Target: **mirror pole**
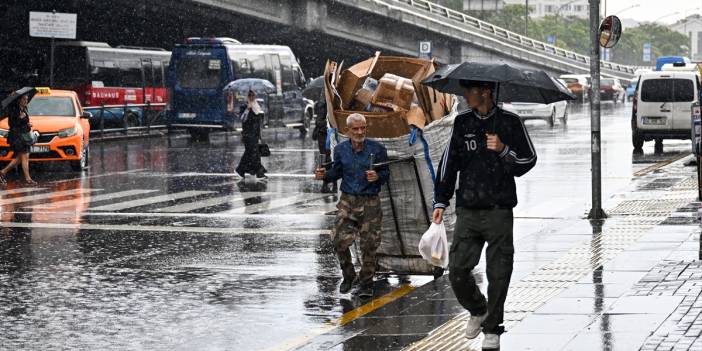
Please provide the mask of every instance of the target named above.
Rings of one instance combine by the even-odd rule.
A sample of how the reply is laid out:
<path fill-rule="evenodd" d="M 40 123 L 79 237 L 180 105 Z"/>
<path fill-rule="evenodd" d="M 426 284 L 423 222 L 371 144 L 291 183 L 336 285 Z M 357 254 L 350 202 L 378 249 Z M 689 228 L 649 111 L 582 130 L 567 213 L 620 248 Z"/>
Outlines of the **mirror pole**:
<path fill-rule="evenodd" d="M 600 17 L 600 0 L 589 0 L 590 30 L 591 47 L 590 56 L 590 73 L 591 77 L 590 106 L 591 128 L 591 149 L 592 207 L 588 216 L 589 219 L 602 219 L 607 217 L 602 208 L 601 173 L 601 148 L 600 115 L 601 110 L 600 101 L 600 43 L 599 39 Z"/>

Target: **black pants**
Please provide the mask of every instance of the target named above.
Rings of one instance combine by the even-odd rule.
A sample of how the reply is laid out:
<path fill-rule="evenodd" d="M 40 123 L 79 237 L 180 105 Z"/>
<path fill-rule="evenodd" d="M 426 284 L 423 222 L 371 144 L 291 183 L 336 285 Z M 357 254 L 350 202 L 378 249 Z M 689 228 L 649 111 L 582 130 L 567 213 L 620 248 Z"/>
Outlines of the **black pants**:
<path fill-rule="evenodd" d="M 261 163 L 261 157 L 258 148 L 258 135 L 248 135 L 244 134 L 242 139 L 244 144 L 245 150 L 236 169 L 237 172 L 242 174 L 249 173 L 255 175 L 262 175 L 267 171 Z"/>
<path fill-rule="evenodd" d="M 482 322 L 483 332 L 494 334 L 502 334 L 505 329 L 501 326 L 504 318 L 504 306 L 512 273 L 514 252 L 513 239 L 513 215 L 511 209 L 473 210 L 461 208 L 457 208 L 457 221 L 453 241 L 450 250 L 449 277 L 454 293 L 460 304 L 474 315 L 481 315 L 487 312 L 489 316 Z M 482 250 L 487 242 L 486 259 L 488 286 L 488 299 L 480 292 L 471 271 L 479 262 Z"/>

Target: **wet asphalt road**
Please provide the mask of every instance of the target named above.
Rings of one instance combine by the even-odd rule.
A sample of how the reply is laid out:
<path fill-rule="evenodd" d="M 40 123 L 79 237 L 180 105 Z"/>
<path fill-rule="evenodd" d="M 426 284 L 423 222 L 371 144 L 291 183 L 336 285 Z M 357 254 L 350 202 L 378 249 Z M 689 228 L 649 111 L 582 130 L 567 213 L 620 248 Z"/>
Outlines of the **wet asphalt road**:
<path fill-rule="evenodd" d="M 80 176 L 59 165 L 33 167 L 38 188 L 26 188 L 13 176 L 7 188 L 1 191 L 0 267 L 0 349 L 73 349 L 236 350 L 285 349 L 285 344 L 320 330 L 328 330 L 333 322 L 362 303 L 350 295 L 338 295 L 340 276 L 328 237 L 336 196 L 317 193 L 320 185 L 308 175 L 314 167 L 317 152 L 313 140 L 300 138 L 297 130 L 265 130 L 264 137 L 271 146 L 273 156 L 263 161 L 270 172 L 268 181 L 240 180 L 233 171 L 243 151 L 238 135 L 214 135 L 209 143 L 192 143 L 186 137 L 157 138 L 93 144 L 89 171 Z M 590 207 L 589 117 L 586 110 L 572 108 L 567 126 L 560 123 L 553 128 L 541 121 L 526 122 L 539 156 L 536 168 L 518 181 L 520 205 L 515 209 L 515 241 L 561 220 L 583 216 Z M 634 173 L 689 151 L 689 142 L 666 141 L 663 154 L 654 155 L 652 142 L 645 145 L 643 155 L 632 155 L 629 106 L 603 106 L 603 199 L 627 188 Z M 391 277 L 378 282 L 377 295 L 392 291 L 407 281 L 416 286 L 426 283 L 431 277 L 414 276 L 401 278 Z"/>

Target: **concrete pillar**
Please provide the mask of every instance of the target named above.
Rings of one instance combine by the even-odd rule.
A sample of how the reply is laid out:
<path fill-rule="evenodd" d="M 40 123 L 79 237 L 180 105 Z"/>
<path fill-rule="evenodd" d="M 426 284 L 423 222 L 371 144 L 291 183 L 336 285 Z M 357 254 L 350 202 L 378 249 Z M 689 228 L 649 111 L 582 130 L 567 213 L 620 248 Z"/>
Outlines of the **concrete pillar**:
<path fill-rule="evenodd" d="M 325 1 L 315 0 L 300 0 L 291 4 L 292 8 L 292 22 L 294 26 L 305 31 L 322 30 L 324 27 L 324 23 L 327 16 L 327 7 Z"/>

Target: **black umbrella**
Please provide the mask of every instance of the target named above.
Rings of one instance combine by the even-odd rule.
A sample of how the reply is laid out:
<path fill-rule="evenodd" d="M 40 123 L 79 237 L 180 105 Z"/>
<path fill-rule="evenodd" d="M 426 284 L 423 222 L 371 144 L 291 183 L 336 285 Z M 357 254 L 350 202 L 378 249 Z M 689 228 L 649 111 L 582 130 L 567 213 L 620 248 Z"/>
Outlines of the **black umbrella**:
<path fill-rule="evenodd" d="M 13 103 L 18 100 L 21 96 L 26 95 L 28 96 L 30 101 L 33 98 L 37 91 L 34 87 L 24 87 L 15 91 L 2 100 L 1 107 L 3 110 Z"/>
<path fill-rule="evenodd" d="M 421 83 L 443 92 L 462 96 L 466 89 L 461 85 L 461 81 L 475 81 L 496 83 L 496 102 L 526 102 L 547 104 L 563 100 L 574 100 L 575 96 L 562 84 L 542 71 L 514 67 L 506 64 L 490 64 L 470 62 L 444 66 Z"/>
<path fill-rule="evenodd" d="M 302 94 L 305 98 L 316 101 L 320 99 L 324 88 L 324 77 L 320 76 L 312 80 L 302 92 Z"/>

